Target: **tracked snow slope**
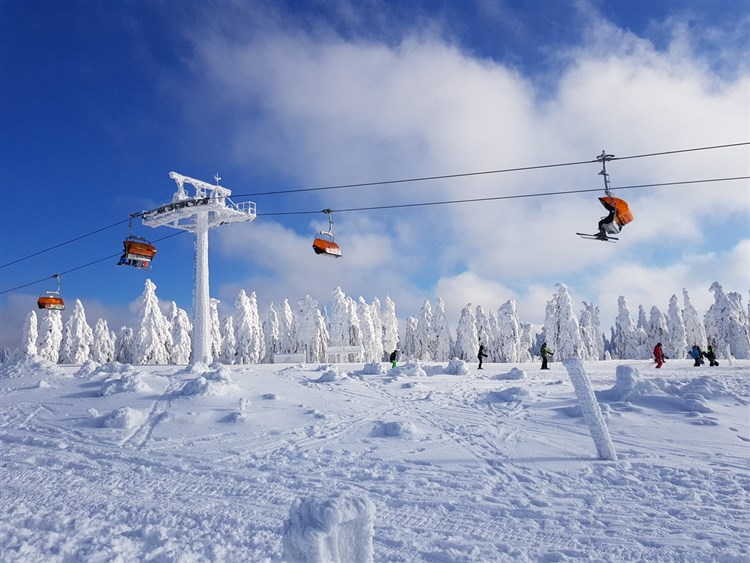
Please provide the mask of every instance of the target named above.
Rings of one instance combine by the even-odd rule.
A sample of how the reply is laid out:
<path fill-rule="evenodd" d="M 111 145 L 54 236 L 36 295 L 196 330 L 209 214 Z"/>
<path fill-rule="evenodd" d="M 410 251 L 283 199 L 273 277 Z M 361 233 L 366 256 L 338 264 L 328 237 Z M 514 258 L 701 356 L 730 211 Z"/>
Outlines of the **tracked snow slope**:
<path fill-rule="evenodd" d="M 4 365 L 0 377 L 0 502 L 5 508 L 0 519 L 0 540 L 3 561 L 126 560 L 188 561 L 192 560 L 277 561 L 283 557 L 283 525 L 296 498 L 313 495 L 324 497 L 347 491 L 369 498 L 375 506 L 374 553 L 375 561 L 674 560 L 748 560 L 750 519 L 750 428 L 750 361 L 735 361 L 733 366 L 693 368 L 689 361 L 670 361 L 660 371 L 643 361 L 616 380 L 617 361 L 585 363 L 620 460 L 616 462 L 599 461 L 566 372 L 558 363 L 546 374 L 531 364 L 485 364 L 485 370 L 456 375 L 444 364 L 410 366 L 378 375 L 364 375 L 363 365 L 142 367 L 117 365 L 58 366 L 44 361 Z"/>

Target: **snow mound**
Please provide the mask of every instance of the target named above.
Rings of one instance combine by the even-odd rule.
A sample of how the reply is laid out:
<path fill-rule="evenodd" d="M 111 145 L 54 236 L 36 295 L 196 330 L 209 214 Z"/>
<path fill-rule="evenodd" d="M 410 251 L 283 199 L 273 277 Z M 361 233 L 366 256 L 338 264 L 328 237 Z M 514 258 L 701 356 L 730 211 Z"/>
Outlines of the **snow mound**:
<path fill-rule="evenodd" d="M 265 400 L 279 400 L 280 396 L 278 394 L 274 393 L 267 393 L 261 396 Z"/>
<path fill-rule="evenodd" d="M 393 376 L 399 376 L 401 375 L 415 377 L 425 377 L 427 374 L 421 365 L 415 362 L 410 362 L 389 371 Z"/>
<path fill-rule="evenodd" d="M 144 415 L 138 410 L 127 407 L 121 407 L 111 413 L 103 418 L 102 423 L 103 427 L 112 428 L 128 429 L 136 427 L 142 422 Z"/>
<path fill-rule="evenodd" d="M 487 393 L 485 397 L 485 402 L 491 403 L 504 402 L 521 402 L 524 400 L 532 397 L 531 393 L 526 389 L 519 387 L 512 387 L 501 391 L 495 391 Z"/>
<path fill-rule="evenodd" d="M 332 563 L 342 563 L 358 561 L 373 561 L 374 557 L 373 539 L 375 516 L 375 505 L 364 495 L 343 494 L 330 499 L 304 498 L 297 498 L 290 507 L 289 516 L 284 525 L 283 540 L 283 561 L 294 561 L 299 563 L 324 561 Z"/>
<path fill-rule="evenodd" d="M 362 375 L 386 375 L 387 371 L 384 365 L 380 362 L 373 362 L 371 363 L 365 363 L 363 370 L 361 372 Z"/>
<path fill-rule="evenodd" d="M 221 420 L 222 422 L 235 424 L 247 422 L 247 415 L 242 412 L 235 412 L 228 415 Z"/>
<path fill-rule="evenodd" d="M 501 380 L 523 380 L 527 377 L 525 372 L 518 368 L 514 367 L 508 372 L 503 374 L 499 374 L 494 377 L 494 379 Z"/>
<path fill-rule="evenodd" d="M 101 396 L 104 397 L 123 392 L 148 392 L 152 390 L 145 381 L 143 381 L 141 372 L 134 371 L 126 374 L 119 378 L 109 379 L 103 382 L 100 392 Z"/>
<path fill-rule="evenodd" d="M 120 374 L 129 372 L 133 370 L 133 366 L 129 364 L 124 364 L 114 361 L 106 364 L 101 365 L 96 369 L 94 373 L 99 374 Z"/>
<path fill-rule="evenodd" d="M 708 378 L 700 378 L 683 385 L 676 382 L 665 382 L 664 380 L 644 381 L 635 367 L 622 365 L 617 367 L 615 386 L 608 390 L 595 392 L 598 400 L 611 402 L 617 410 L 623 410 L 630 403 L 645 405 L 658 410 L 667 411 L 677 410 L 692 413 L 710 413 L 715 411 L 708 405 L 707 399 L 719 395 L 728 394 L 723 384 Z"/>
<path fill-rule="evenodd" d="M 225 374 L 217 372 L 210 372 L 196 378 L 185 381 L 175 394 L 185 397 L 194 396 L 221 396 L 227 394 L 232 390 L 239 389 L 238 385 L 231 378 L 223 379 Z"/>
<path fill-rule="evenodd" d="M 372 431 L 371 435 L 377 437 L 409 437 L 416 434 L 416 428 L 413 424 L 408 422 L 394 421 L 389 422 L 377 421 Z"/>
<path fill-rule="evenodd" d="M 596 392 L 597 399 L 611 402 L 616 401 L 624 402 L 635 401 L 644 396 L 659 391 L 658 386 L 652 382 L 643 380 L 637 368 L 625 365 L 619 365 L 616 369 L 616 381 L 614 387 L 608 390 Z"/>
<path fill-rule="evenodd" d="M 32 357 L 23 357 L 14 362 L 0 363 L 0 377 L 5 378 L 17 378 L 40 373 L 44 375 L 57 375 L 64 372 L 52 362 L 37 356 Z"/>
<path fill-rule="evenodd" d="M 323 383 L 339 381 L 347 376 L 345 373 L 341 374 L 335 366 L 327 366 L 325 371 L 316 379 L 312 382 L 319 383 Z"/>
<path fill-rule="evenodd" d="M 100 367 L 100 364 L 90 359 L 83 363 L 79 369 L 75 374 L 78 377 L 88 377 L 97 372 Z"/>
<path fill-rule="evenodd" d="M 449 362 L 446 368 L 446 373 L 453 375 L 467 375 L 470 373 L 465 361 L 457 358 L 452 358 Z"/>

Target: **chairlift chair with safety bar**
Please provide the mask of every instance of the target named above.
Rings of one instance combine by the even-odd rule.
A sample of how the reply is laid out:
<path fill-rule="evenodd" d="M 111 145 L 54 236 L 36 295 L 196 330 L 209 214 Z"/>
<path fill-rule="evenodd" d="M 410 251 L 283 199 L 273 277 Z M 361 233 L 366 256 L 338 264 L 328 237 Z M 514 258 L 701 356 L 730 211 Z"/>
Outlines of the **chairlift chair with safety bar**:
<path fill-rule="evenodd" d="M 156 247 L 150 243 L 146 238 L 134 235 L 132 226 L 133 218 L 140 214 L 131 214 L 130 219 L 130 234 L 123 242 L 124 251 L 117 264 L 135 267 L 141 269 L 149 269 L 152 261 L 157 251 Z"/>
<path fill-rule="evenodd" d="M 327 231 L 319 231 L 314 240 L 312 246 L 316 254 L 321 255 L 325 255 L 337 258 L 341 257 L 342 253 L 339 245 L 335 242 L 333 234 L 333 221 L 332 217 L 333 211 L 330 209 L 325 209 L 321 212 L 328 214 L 329 228 Z"/>
<path fill-rule="evenodd" d="M 51 276 L 57 280 L 57 290 L 51 291 L 47 291 L 38 298 L 37 304 L 39 309 L 54 310 L 64 310 L 65 308 L 64 301 L 60 293 L 61 285 L 61 274 L 56 274 Z"/>

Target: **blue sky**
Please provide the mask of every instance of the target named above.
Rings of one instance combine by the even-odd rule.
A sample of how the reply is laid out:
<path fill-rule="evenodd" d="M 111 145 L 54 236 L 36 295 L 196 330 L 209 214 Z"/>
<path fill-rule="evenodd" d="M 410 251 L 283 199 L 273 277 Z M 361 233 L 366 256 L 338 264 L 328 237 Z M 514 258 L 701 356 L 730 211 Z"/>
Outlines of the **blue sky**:
<path fill-rule="evenodd" d="M 278 215 L 270 214 L 502 196 L 601 187 L 598 164 L 419 183 L 263 196 L 247 195 L 263 192 L 591 160 L 602 151 L 625 156 L 750 141 L 749 9 L 741 2 L 2 2 L 1 22 L 0 266 L 0 345 L 15 345 L 23 318 L 53 281 L 5 291 L 65 271 L 62 291 L 67 303 L 82 299 L 91 324 L 101 315 L 115 328 L 133 321 L 134 304 L 148 276 L 155 282 L 160 299 L 191 309 L 193 240 L 185 234 L 162 241 L 150 273 L 115 267 L 116 258 L 75 269 L 120 251 L 126 223 L 19 262 L 15 261 L 169 201 L 175 189 L 170 170 L 210 182 L 217 171 L 238 201 L 255 200 L 260 215 L 254 223 L 224 227 L 211 234 L 211 293 L 228 313 L 240 288 L 256 292 L 262 310 L 286 297 L 293 303 L 308 293 L 325 304 L 338 284 L 351 297 L 394 297 L 400 317 L 417 313 L 424 298 L 443 297 L 454 327 L 460 308 L 469 302 L 493 309 L 514 297 L 523 321 L 539 323 L 557 282 L 567 284 L 574 299 L 598 304 L 605 328 L 613 322 L 617 295 L 625 295 L 632 307 L 657 305 L 665 312 L 669 297 L 687 287 L 699 309 L 711 303 L 708 287 L 715 279 L 747 301 L 750 284 L 750 190 L 746 181 L 622 191 L 637 217 L 614 246 L 579 240 L 574 231 L 592 231 L 603 212 L 594 194 L 335 214 L 335 229 L 345 257 L 337 261 L 314 256 L 309 245 L 326 218 L 318 214 Z M 750 151 L 744 147 L 614 161 L 608 167 L 613 187 L 750 175 Z M 156 240 L 172 233 L 135 224 L 136 233 Z"/>

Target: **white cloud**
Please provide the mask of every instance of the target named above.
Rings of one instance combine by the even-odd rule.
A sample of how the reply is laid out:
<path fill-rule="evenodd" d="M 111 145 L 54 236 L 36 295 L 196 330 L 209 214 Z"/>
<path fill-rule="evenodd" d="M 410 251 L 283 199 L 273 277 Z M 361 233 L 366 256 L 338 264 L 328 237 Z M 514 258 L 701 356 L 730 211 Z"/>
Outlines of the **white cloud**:
<path fill-rule="evenodd" d="M 229 34 L 195 36 L 195 67 L 209 91 L 195 91 L 202 105 L 209 98 L 233 118 L 230 136 L 234 158 L 309 186 L 483 170 L 595 158 L 602 149 L 623 156 L 748 140 L 750 118 L 747 97 L 750 76 L 724 80 L 693 52 L 678 25 L 665 51 L 603 20 L 590 5 L 580 5 L 589 27 L 583 43 L 558 55 L 562 61 L 554 90 L 541 92 L 529 78 L 489 59 L 479 60 L 443 38 L 436 26 L 393 41 L 345 39 L 324 26 L 308 32 L 274 23 L 238 42 Z M 338 214 L 336 228 L 345 257 L 331 264 L 311 254 L 309 236 L 279 224 L 252 224 L 241 238 L 262 249 L 264 241 L 273 240 L 273 252 L 246 255 L 260 270 L 243 278 L 260 294 L 299 296 L 307 291 L 325 302 L 332 288 L 340 284 L 348 294 L 401 295 L 405 315 L 414 313 L 432 290 L 460 311 L 463 300 L 493 308 L 515 295 L 508 287 L 529 287 L 519 295 L 519 309 L 534 306 L 543 310 L 527 314 L 539 319 L 557 281 L 578 289 L 594 302 L 615 301 L 623 293 L 631 302 L 662 303 L 697 278 L 696 268 L 681 265 L 691 247 L 701 252 L 715 240 L 725 240 L 721 253 L 740 242 L 737 233 L 720 234 L 722 218 L 750 213 L 747 185 L 725 183 L 620 192 L 631 202 L 636 220 L 626 227 L 617 246 L 581 241 L 575 231 L 592 232 L 605 212 L 596 199 L 600 193 L 365 213 Z M 584 166 L 309 194 L 299 208 L 310 209 L 311 200 L 336 208 L 516 195 L 603 186 L 597 163 Z M 740 148 L 615 161 L 608 166 L 614 186 L 750 174 L 750 151 Z M 241 254 L 231 241 L 222 239 L 226 252 Z"/>

